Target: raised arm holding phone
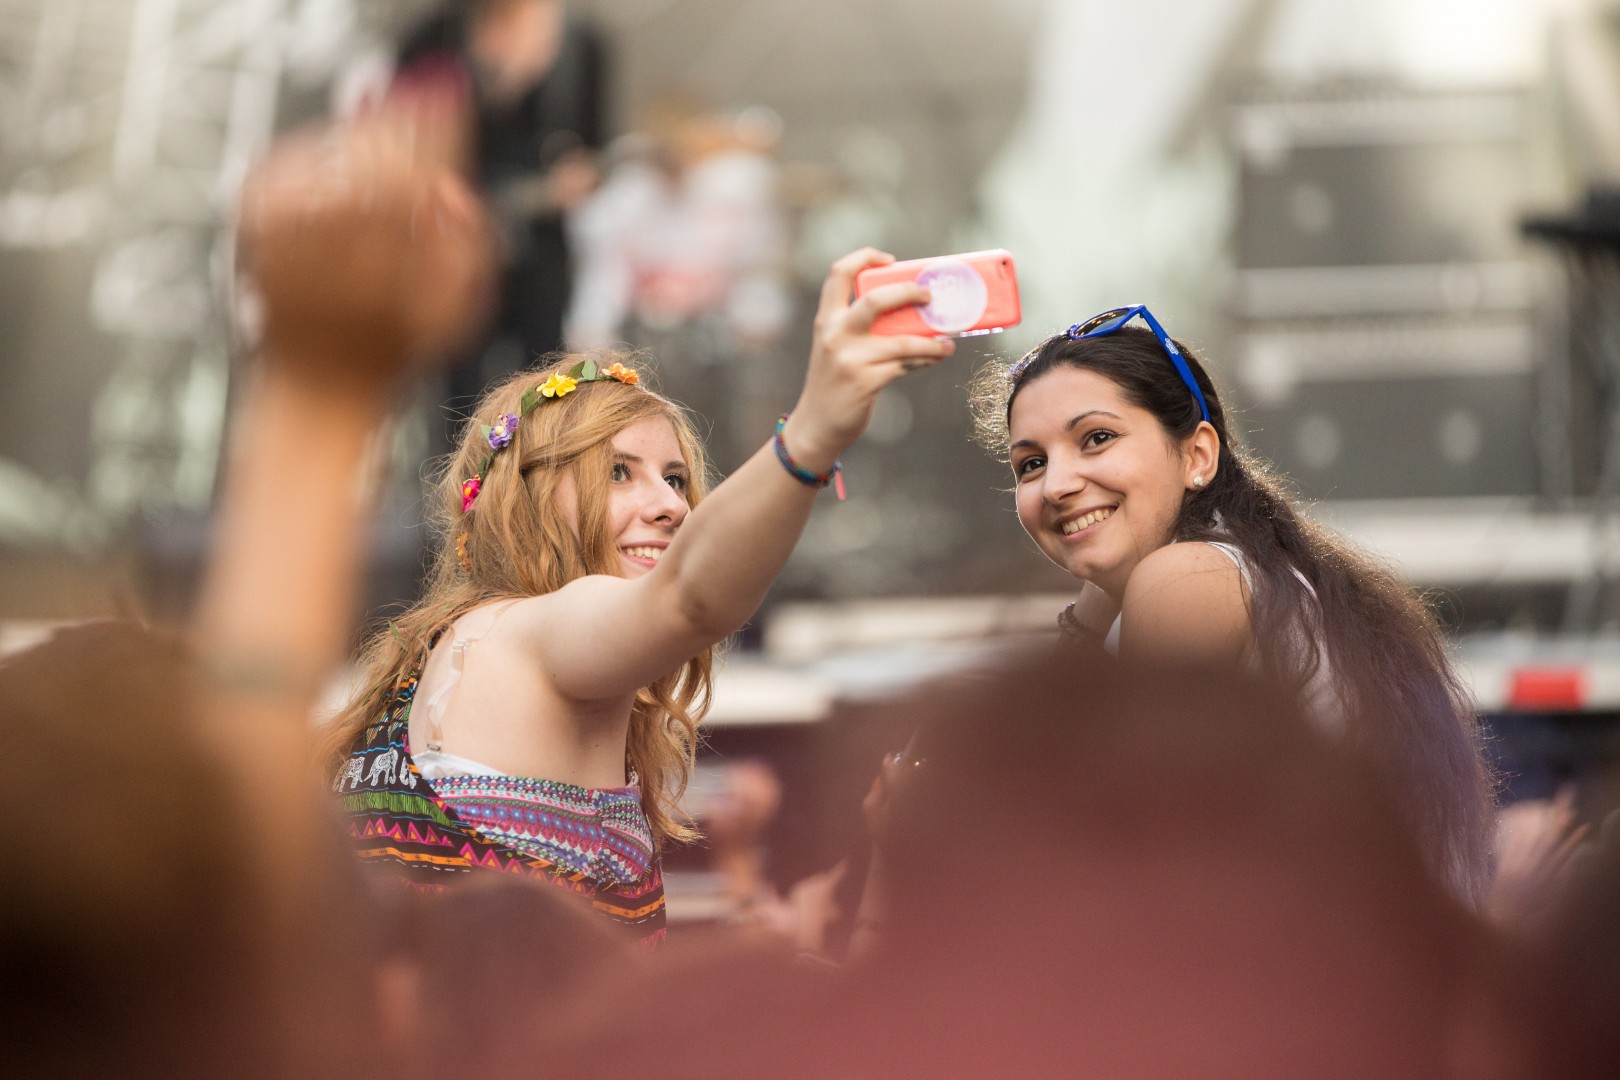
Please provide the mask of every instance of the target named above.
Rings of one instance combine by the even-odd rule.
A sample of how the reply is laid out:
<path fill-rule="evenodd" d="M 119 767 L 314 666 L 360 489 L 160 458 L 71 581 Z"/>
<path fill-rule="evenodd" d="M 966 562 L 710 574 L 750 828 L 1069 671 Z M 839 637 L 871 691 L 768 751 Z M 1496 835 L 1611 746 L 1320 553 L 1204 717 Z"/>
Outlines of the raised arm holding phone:
<path fill-rule="evenodd" d="M 750 619 L 793 549 L 822 487 L 838 477 L 838 457 L 864 430 L 879 391 L 909 371 L 951 355 L 952 342 L 922 336 L 873 336 L 870 325 L 884 312 L 929 300 L 926 288 L 898 283 L 850 302 L 854 274 L 891 257 L 865 249 L 835 263 L 824 285 L 804 387 L 796 406 L 756 455 L 710 494 L 701 447 L 681 409 L 647 388 L 633 356 L 614 354 L 568 357 L 546 371 L 519 373 L 491 389 L 478 405 L 430 500 L 439 545 L 426 595 L 367 644 L 362 690 L 331 727 L 328 758 L 363 861 L 399 872 L 420 885 L 443 885 L 461 872 L 490 868 L 542 877 L 589 896 L 597 909 L 644 941 L 657 942 L 665 924 L 658 849 L 693 834 L 675 803 L 691 767 L 697 722 L 708 700 L 712 648 Z"/>

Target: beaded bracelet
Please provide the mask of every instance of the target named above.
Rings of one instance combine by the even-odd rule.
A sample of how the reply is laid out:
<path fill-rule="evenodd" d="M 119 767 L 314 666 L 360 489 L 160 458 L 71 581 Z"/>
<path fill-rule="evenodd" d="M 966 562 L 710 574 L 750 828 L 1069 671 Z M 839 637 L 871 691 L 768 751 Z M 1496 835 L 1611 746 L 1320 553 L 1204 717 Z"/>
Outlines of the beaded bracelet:
<path fill-rule="evenodd" d="M 1057 622 L 1061 638 L 1097 646 L 1103 646 L 1107 636 L 1106 630 L 1083 623 L 1075 613 L 1075 603 L 1070 603 L 1059 612 Z"/>
<path fill-rule="evenodd" d="M 784 414 L 778 418 L 775 430 L 774 444 L 777 455 L 782 464 L 791 476 L 807 486 L 824 488 L 831 484 L 835 487 L 836 496 L 841 502 L 847 498 L 842 473 L 841 462 L 835 460 L 830 470 L 824 474 L 817 475 L 797 464 L 793 459 L 786 446 L 783 436 L 783 431 L 789 414 Z"/>

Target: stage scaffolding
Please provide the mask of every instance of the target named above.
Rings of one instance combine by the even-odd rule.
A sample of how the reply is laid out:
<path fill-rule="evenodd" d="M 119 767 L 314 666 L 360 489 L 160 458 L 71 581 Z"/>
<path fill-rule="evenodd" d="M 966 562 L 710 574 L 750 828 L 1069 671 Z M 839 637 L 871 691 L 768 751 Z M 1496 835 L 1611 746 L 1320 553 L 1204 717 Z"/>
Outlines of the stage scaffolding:
<path fill-rule="evenodd" d="M 228 331 L 219 300 L 228 254 L 223 224 L 246 166 L 274 132 L 286 76 L 320 79 L 341 56 L 345 39 L 361 29 L 353 0 L 0 0 L 0 247 L 93 263 L 84 324 L 116 345 L 88 415 L 89 467 L 77 524 L 93 521 L 108 534 L 144 515 L 205 509 L 211 496 L 229 373 Z M 6 473 L 14 487 L 30 479 L 13 468 Z"/>

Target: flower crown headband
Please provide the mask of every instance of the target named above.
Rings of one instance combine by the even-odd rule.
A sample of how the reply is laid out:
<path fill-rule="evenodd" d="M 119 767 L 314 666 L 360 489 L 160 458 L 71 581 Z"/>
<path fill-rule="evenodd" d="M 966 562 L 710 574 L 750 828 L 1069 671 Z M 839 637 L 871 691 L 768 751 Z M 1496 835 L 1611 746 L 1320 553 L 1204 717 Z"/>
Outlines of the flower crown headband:
<path fill-rule="evenodd" d="M 501 415 L 494 425 L 479 425 L 479 432 L 491 451 L 482 461 L 476 473 L 461 484 L 462 512 L 467 513 L 473 508 L 481 489 L 483 478 L 487 476 L 497 454 L 509 446 L 514 438 L 520 421 L 545 401 L 563 398 L 584 383 L 613 381 L 632 386 L 639 384 L 639 373 L 616 362 L 604 369 L 591 360 L 585 360 L 575 365 L 565 374 L 552 373 L 545 382 L 526 391 L 522 396 L 518 413 Z"/>

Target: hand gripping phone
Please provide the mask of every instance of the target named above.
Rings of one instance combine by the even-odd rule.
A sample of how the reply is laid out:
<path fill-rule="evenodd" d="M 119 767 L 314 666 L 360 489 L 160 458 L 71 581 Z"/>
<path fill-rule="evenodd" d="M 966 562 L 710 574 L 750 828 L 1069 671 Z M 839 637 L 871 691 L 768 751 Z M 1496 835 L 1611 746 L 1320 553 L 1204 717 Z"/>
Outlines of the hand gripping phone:
<path fill-rule="evenodd" d="M 857 274 L 854 287 L 857 298 L 882 285 L 913 281 L 929 289 L 932 297 L 929 304 L 904 307 L 879 316 L 872 328 L 874 334 L 966 337 L 996 332 L 1020 322 L 1021 313 L 1015 265 L 1011 254 L 1002 248 L 985 251 L 898 262 L 885 266 L 870 267 Z"/>

